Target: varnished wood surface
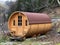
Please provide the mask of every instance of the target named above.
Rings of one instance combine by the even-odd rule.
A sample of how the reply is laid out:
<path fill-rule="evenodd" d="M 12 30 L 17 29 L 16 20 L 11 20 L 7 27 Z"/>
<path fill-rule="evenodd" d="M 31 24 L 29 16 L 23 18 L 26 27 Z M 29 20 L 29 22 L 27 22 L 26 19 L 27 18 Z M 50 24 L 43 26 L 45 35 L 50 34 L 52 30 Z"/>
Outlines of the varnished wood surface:
<path fill-rule="evenodd" d="M 10 34 L 14 36 L 18 36 L 20 37 L 27 36 L 25 37 L 30 36 L 41 34 L 46 32 L 50 30 L 52 26 L 52 24 L 51 23 L 39 24 L 29 24 L 29 20 L 28 20 L 27 16 L 24 16 L 26 15 L 19 13 L 15 13 L 17 14 L 11 14 L 14 16 L 10 16 L 9 20 L 8 21 L 8 27 L 10 31 L 11 32 L 15 32 Z M 22 26 L 18 26 L 18 16 L 22 16 Z M 13 24 L 13 20 L 15 20 L 15 27 Z M 27 20 L 28 21 L 27 23 L 27 27 L 25 21 Z"/>

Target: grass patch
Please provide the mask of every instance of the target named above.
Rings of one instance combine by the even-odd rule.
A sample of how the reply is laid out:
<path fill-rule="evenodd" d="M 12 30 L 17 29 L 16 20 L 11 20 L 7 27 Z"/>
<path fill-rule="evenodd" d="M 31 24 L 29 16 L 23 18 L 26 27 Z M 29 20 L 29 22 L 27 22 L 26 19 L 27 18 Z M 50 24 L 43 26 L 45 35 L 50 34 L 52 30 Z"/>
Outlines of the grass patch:
<path fill-rule="evenodd" d="M 0 35 L 0 43 L 3 42 L 5 42 L 9 40 L 9 37 L 4 35 Z"/>
<path fill-rule="evenodd" d="M 60 43 L 59 43 L 55 45 L 60 45 Z"/>

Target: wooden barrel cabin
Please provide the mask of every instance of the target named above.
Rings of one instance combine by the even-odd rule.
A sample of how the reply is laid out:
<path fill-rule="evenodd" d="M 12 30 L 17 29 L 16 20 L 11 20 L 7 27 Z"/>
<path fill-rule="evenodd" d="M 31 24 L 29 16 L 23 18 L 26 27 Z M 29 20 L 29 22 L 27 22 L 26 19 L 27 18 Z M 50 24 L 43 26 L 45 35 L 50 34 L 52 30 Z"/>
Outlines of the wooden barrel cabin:
<path fill-rule="evenodd" d="M 47 32 L 51 29 L 52 25 L 52 24 L 51 20 L 47 14 L 39 13 L 23 12 L 17 11 L 16 11 L 17 12 L 13 12 L 9 18 L 8 23 L 8 27 L 10 31 L 11 36 L 20 37 L 29 37 L 40 34 L 43 34 Z"/>

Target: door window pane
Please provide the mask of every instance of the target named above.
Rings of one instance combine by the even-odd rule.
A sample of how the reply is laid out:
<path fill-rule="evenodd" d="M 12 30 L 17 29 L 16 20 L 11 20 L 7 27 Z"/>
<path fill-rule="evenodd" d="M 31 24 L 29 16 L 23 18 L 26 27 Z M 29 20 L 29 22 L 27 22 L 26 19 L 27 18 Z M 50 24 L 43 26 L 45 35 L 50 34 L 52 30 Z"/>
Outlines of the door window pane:
<path fill-rule="evenodd" d="M 22 20 L 18 20 L 18 22 L 22 22 Z"/>
<path fill-rule="evenodd" d="M 22 26 L 22 23 L 20 22 L 18 22 L 18 26 Z"/>
<path fill-rule="evenodd" d="M 22 16 L 18 16 L 18 19 L 21 20 L 22 20 Z"/>

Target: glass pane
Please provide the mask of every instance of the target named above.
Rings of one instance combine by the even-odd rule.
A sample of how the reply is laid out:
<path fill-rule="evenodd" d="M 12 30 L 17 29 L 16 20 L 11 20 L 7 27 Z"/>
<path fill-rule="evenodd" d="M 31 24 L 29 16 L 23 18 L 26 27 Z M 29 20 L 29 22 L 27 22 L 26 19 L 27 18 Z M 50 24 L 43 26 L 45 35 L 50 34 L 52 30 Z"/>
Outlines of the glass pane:
<path fill-rule="evenodd" d="M 22 19 L 22 16 L 18 16 L 18 20 Z"/>
<path fill-rule="evenodd" d="M 22 20 L 18 20 L 18 22 L 22 22 Z"/>
<path fill-rule="evenodd" d="M 27 19 L 26 21 L 26 27 L 27 25 Z"/>
<path fill-rule="evenodd" d="M 23 23 L 18 23 L 18 26 L 21 26 L 22 24 Z"/>
<path fill-rule="evenodd" d="M 13 24 L 15 27 L 15 20 L 13 20 Z"/>

